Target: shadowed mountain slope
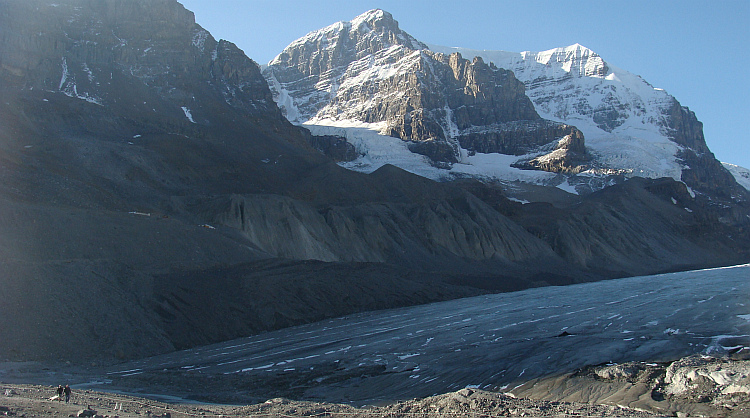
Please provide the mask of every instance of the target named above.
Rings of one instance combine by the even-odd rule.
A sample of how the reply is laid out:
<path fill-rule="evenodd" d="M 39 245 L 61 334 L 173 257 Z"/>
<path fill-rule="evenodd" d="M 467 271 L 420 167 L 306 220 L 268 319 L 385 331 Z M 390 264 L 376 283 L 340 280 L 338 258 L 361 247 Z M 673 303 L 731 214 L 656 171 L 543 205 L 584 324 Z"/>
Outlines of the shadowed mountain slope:
<path fill-rule="evenodd" d="M 655 184 L 642 182 L 576 200 L 568 206 L 537 209 L 509 201 L 501 192 L 477 182 L 437 183 L 387 164 L 369 175 L 345 170 L 310 144 L 320 144 L 306 129 L 289 124 L 275 103 L 257 65 L 230 42 L 216 39 L 196 24 L 192 14 L 174 0 L 69 0 L 56 2 L 0 0 L 0 289 L 0 358 L 69 360 L 130 358 L 165 352 L 353 312 L 422 303 L 483 293 L 569 283 L 683 267 L 689 259 L 695 266 L 748 260 L 747 232 L 715 215 L 711 206 L 692 205 L 683 193 L 672 196 L 694 211 L 682 218 Z M 646 227 L 650 235 L 638 248 L 652 256 L 645 265 L 629 243 L 636 243 Z M 651 208 L 657 200 L 665 208 L 652 217 Z M 718 246 L 729 230 L 734 238 Z"/>

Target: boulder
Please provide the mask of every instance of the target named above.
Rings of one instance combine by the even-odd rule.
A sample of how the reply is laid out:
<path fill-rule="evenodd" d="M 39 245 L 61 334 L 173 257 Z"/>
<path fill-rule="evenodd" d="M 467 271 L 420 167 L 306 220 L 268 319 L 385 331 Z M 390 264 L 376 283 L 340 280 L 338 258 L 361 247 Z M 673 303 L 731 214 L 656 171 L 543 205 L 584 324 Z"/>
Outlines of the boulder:
<path fill-rule="evenodd" d="M 77 412 L 76 417 L 93 417 L 97 415 L 97 411 L 92 409 L 86 408 L 88 409 L 82 409 Z"/>
<path fill-rule="evenodd" d="M 625 364 L 620 364 L 609 366 L 596 370 L 596 375 L 601 378 L 609 380 L 618 379 L 631 379 L 637 377 L 638 373 L 644 369 L 642 365 L 635 363 L 629 363 Z"/>

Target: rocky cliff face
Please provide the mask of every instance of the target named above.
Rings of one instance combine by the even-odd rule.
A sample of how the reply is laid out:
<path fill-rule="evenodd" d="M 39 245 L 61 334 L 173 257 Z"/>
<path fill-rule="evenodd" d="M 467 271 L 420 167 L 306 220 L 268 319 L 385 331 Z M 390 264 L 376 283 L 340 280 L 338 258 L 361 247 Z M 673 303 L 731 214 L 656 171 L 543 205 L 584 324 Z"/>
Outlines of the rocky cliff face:
<path fill-rule="evenodd" d="M 381 10 L 372 10 L 348 22 L 340 22 L 310 34 L 292 43 L 272 61 L 264 72 L 285 115 L 293 122 L 319 124 L 348 122 L 377 125 L 381 133 L 407 141 L 409 150 L 429 157 L 433 164 L 449 166 L 462 160 L 462 147 L 469 152 L 523 154 L 565 136 L 559 124 L 543 123 L 524 93 L 524 86 L 511 72 L 486 63 L 480 57 L 469 61 L 456 53 L 449 55 L 432 52 L 401 29 L 390 14 Z"/>
<path fill-rule="evenodd" d="M 194 16 L 177 2 L 168 0 L 144 1 L 94 1 L 80 0 L 58 3 L 40 1 L 18 2 L 2 2 L 0 14 L 4 24 L 1 30 L 0 65 L 4 81 L 18 86 L 55 91 L 102 106 L 117 107 L 124 110 L 132 106 L 142 111 L 158 111 L 159 115 L 201 123 L 210 123 L 209 110 L 202 107 L 201 100 L 215 101 L 217 93 L 229 105 L 244 112 L 274 117 L 278 112 L 260 75 L 259 68 L 230 42 L 217 40 L 195 23 Z M 122 102 L 131 98 L 122 94 L 122 84 L 136 82 L 159 96 L 159 102 Z M 34 19 L 15 19 L 30 14 L 36 15 Z"/>

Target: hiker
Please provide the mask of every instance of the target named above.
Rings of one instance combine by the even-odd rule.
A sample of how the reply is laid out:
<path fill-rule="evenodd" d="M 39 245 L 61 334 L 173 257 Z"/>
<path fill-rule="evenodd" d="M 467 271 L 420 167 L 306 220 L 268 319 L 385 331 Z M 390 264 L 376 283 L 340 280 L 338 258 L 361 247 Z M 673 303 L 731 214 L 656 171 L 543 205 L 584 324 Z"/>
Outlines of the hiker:
<path fill-rule="evenodd" d="M 66 384 L 64 388 L 65 400 L 66 403 L 68 403 L 70 398 L 71 392 L 71 388 Z"/>
<path fill-rule="evenodd" d="M 58 401 L 62 401 L 64 389 L 62 385 L 58 385 L 57 390 L 57 399 Z"/>

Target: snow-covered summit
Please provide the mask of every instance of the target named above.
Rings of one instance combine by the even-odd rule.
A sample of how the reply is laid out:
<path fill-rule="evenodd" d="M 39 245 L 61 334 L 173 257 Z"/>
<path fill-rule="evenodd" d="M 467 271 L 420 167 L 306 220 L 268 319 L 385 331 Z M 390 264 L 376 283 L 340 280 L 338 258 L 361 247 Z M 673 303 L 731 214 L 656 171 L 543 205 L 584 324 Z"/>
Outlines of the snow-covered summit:
<path fill-rule="evenodd" d="M 557 48 L 537 53 L 527 52 L 522 52 L 521 55 L 525 61 L 531 59 L 541 64 L 552 66 L 558 66 L 564 71 L 579 77 L 604 77 L 608 72 L 607 65 L 601 57 L 593 51 L 577 43 L 567 47 Z"/>
<path fill-rule="evenodd" d="M 390 23 L 395 22 L 391 14 L 380 9 L 373 9 L 358 16 L 350 21 L 351 27 L 359 31 L 369 31 L 380 22 L 384 20 L 388 21 Z"/>
<path fill-rule="evenodd" d="M 407 33 L 401 30 L 391 14 L 380 9 L 374 9 L 360 15 L 349 21 L 340 21 L 319 30 L 313 31 L 289 44 L 282 52 L 269 62 L 268 66 L 288 64 L 292 60 L 297 60 L 300 56 L 295 56 L 293 51 L 302 52 L 309 51 L 311 55 L 317 55 L 321 58 L 330 58 L 333 65 L 342 64 L 341 58 L 345 58 L 347 54 L 354 52 L 358 54 L 360 59 L 364 54 L 372 53 L 398 45 L 414 50 L 423 49 L 428 47 Z M 318 57 L 312 56 L 313 60 Z"/>
<path fill-rule="evenodd" d="M 389 13 L 375 8 L 349 21 L 342 21 L 312 32 L 293 42 L 269 63 L 264 72 L 279 106 L 291 122 L 301 124 L 314 119 L 334 117 L 339 121 L 354 118 L 340 112 L 356 113 L 370 105 L 362 101 L 358 103 L 350 102 L 345 104 L 344 93 L 362 97 L 357 91 L 362 83 L 388 79 L 391 75 L 407 73 L 416 60 L 414 53 L 427 47 L 399 28 L 398 24 Z M 330 106 L 334 101 L 341 106 Z"/>

